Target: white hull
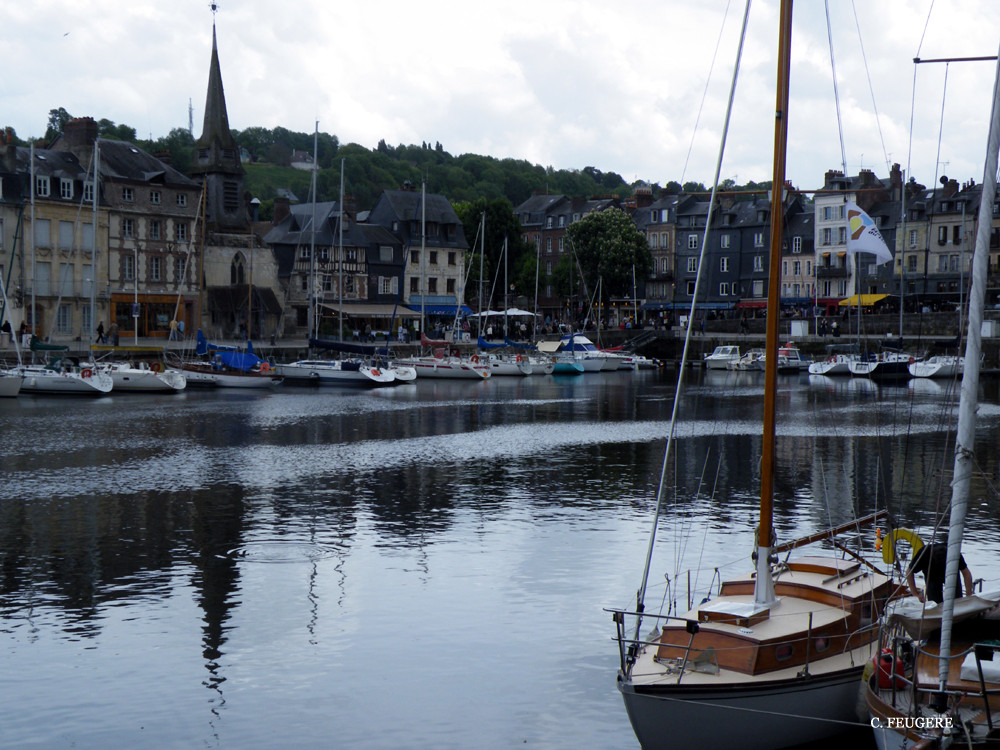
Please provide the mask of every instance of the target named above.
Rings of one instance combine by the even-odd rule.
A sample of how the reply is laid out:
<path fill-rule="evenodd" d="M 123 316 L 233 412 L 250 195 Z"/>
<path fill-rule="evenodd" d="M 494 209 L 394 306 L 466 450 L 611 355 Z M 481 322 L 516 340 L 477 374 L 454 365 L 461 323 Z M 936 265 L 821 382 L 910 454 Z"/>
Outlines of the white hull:
<path fill-rule="evenodd" d="M 360 387 L 374 387 L 394 384 L 396 377 L 392 369 L 353 363 L 346 367 L 342 361 L 303 360 L 295 363 L 277 365 L 275 369 L 278 374 L 287 380 L 313 383 L 321 385 L 355 386 Z"/>
<path fill-rule="evenodd" d="M 439 360 L 435 358 L 415 358 L 406 360 L 400 360 L 399 364 L 415 368 L 418 378 L 463 379 L 483 380 L 490 377 L 491 373 L 488 365 L 458 360 Z"/>
<path fill-rule="evenodd" d="M 809 365 L 808 370 L 810 374 L 834 376 L 832 375 L 850 375 L 850 363 L 858 359 L 850 355 L 834 355 L 826 359 L 814 361 Z"/>
<path fill-rule="evenodd" d="M 84 368 L 79 372 L 59 372 L 46 369 L 42 367 L 27 366 L 16 369 L 10 372 L 20 372 L 23 376 L 21 391 L 26 393 L 72 395 L 101 395 L 111 392 L 113 385 L 112 379 L 104 373 Z M 87 372 L 91 373 L 84 377 Z"/>
<path fill-rule="evenodd" d="M 739 361 L 741 356 L 738 346 L 719 346 L 711 353 L 705 356 L 703 360 L 705 368 L 711 370 L 723 370 L 730 369 L 730 363 Z"/>
<path fill-rule="evenodd" d="M 187 380 L 182 372 L 175 370 L 166 370 L 159 372 L 149 369 L 137 368 L 122 364 L 108 366 L 103 369 L 112 379 L 115 391 L 142 392 L 177 392 L 185 389 Z"/>
<path fill-rule="evenodd" d="M 17 396 L 21 389 L 22 381 L 22 376 L 19 374 L 14 374 L 0 371 L 0 397 L 13 397 Z"/>
<path fill-rule="evenodd" d="M 490 358 L 488 361 L 492 376 L 527 376 L 532 374 L 533 367 L 528 360 L 516 360 L 496 359 Z"/>
<path fill-rule="evenodd" d="M 267 372 L 245 372 L 221 370 L 215 370 L 211 365 L 187 364 L 182 367 L 189 383 L 216 387 L 237 388 L 251 388 L 255 389 L 266 388 L 279 384 L 281 380 L 281 376 Z"/>
<path fill-rule="evenodd" d="M 865 377 L 873 379 L 883 379 L 904 378 L 909 376 L 909 365 L 915 363 L 916 359 L 910 355 L 891 353 L 883 353 L 873 360 L 860 361 L 862 360 L 852 361 L 849 365 L 851 374 L 856 377 Z"/>
<path fill-rule="evenodd" d="M 915 362 L 908 364 L 908 371 L 911 376 L 917 378 L 948 378 L 961 377 L 964 371 L 964 358 L 953 356 L 933 356 L 927 360 Z"/>
<path fill-rule="evenodd" d="M 532 375 L 543 375 L 552 374 L 555 368 L 555 364 L 553 360 L 549 358 L 532 358 L 530 361 Z"/>
<path fill-rule="evenodd" d="M 679 686 L 656 694 L 637 692 L 632 684 L 619 682 L 628 715 L 643 750 L 676 750 L 680 748 L 738 748 L 742 750 L 775 750 L 815 741 L 842 732 L 845 726 L 834 722 L 858 722 L 857 709 L 863 660 L 858 666 L 829 675 L 814 676 L 806 680 L 793 677 L 778 681 L 740 684 L 700 691 L 696 686 Z"/>
<path fill-rule="evenodd" d="M 411 366 L 394 363 L 389 366 L 389 370 L 393 373 L 396 383 L 407 383 L 415 381 L 417 378 L 417 374 L 416 369 Z"/>

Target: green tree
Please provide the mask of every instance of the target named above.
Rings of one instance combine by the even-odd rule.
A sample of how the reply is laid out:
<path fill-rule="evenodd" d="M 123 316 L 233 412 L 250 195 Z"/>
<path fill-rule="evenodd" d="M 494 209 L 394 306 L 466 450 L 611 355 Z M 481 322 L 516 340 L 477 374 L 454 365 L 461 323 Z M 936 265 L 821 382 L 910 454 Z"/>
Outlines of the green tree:
<path fill-rule="evenodd" d="M 615 207 L 605 211 L 588 214 L 581 220 L 570 225 L 568 232 L 572 251 L 582 271 L 589 293 L 594 294 L 598 280 L 602 280 L 602 299 L 606 300 L 613 297 L 631 296 L 633 268 L 637 279 L 647 275 L 652 266 L 652 258 L 646 239 L 625 212 Z"/>
<path fill-rule="evenodd" d="M 47 128 L 44 137 L 46 141 L 51 142 L 58 134 L 62 133 L 66 123 L 73 117 L 62 107 L 50 110 L 48 115 Z"/>

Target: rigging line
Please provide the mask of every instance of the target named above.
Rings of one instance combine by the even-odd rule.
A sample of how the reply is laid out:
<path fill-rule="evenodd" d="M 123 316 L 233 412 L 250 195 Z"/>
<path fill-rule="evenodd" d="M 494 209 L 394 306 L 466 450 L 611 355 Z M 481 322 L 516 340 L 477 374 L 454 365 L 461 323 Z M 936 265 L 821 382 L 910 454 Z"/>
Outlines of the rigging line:
<path fill-rule="evenodd" d="M 950 63 L 946 63 L 942 92 L 942 100 L 940 117 L 935 169 L 935 179 L 932 197 L 936 197 L 936 193 L 938 176 L 938 169 L 941 163 L 940 158 L 941 145 L 943 137 L 943 127 L 945 112 L 947 86 Z M 930 211 L 934 211 L 933 199 Z"/>
<path fill-rule="evenodd" d="M 846 178 L 848 173 L 842 121 L 837 80 L 834 52 L 832 32 L 832 28 L 829 11 L 829 0 L 825 0 L 824 3 L 825 8 L 829 50 L 830 56 L 835 103 L 837 117 L 838 133 L 840 141 L 843 173 Z M 848 197 L 845 192 L 844 197 L 845 203 Z"/>
<path fill-rule="evenodd" d="M 699 107 L 683 169 L 680 182 L 683 186 L 693 147 L 696 135 L 698 131 L 700 120 L 708 92 L 717 56 L 720 48 L 724 30 L 729 11 L 731 0 L 727 0 L 727 4 L 716 45 L 711 62 L 709 72 Z"/>
<path fill-rule="evenodd" d="M 642 580 L 637 595 L 637 610 L 642 611 L 660 513 L 663 507 L 665 483 L 679 406 L 684 377 L 684 363 L 687 361 L 691 343 L 696 298 L 705 266 L 704 258 L 715 199 L 733 105 L 741 58 L 747 31 L 751 0 L 747 0 L 742 25 L 728 101 L 722 138 L 719 148 L 711 200 L 706 218 L 706 224 L 695 281 L 695 293 L 692 297 L 688 324 L 685 335 L 680 368 L 677 380 L 671 418 L 658 487 L 655 513 L 648 544 Z M 636 622 L 636 633 L 641 627 L 641 615 Z"/>
<path fill-rule="evenodd" d="M 931 0 L 930 7 L 929 5 L 927 16 L 918 47 L 916 57 L 919 58 L 920 53 L 929 25 L 930 18 L 932 13 L 934 4 L 934 0 Z"/>
<path fill-rule="evenodd" d="M 877 128 L 879 133 L 882 149 L 887 171 L 891 171 L 891 164 L 887 152 L 876 101 L 869 68 L 858 17 L 854 0 L 852 0 L 852 8 L 860 46 L 873 106 Z"/>

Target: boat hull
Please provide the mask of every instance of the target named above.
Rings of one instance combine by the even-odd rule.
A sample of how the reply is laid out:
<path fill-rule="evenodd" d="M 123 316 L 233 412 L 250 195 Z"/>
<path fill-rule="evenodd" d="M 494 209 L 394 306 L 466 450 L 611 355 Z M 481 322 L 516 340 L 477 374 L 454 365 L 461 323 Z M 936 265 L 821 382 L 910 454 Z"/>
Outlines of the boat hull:
<path fill-rule="evenodd" d="M 276 366 L 277 373 L 287 380 L 322 385 L 357 387 L 375 387 L 392 385 L 397 377 L 391 368 L 380 368 L 353 362 L 345 368 L 344 363 L 337 361 L 301 361 Z"/>
<path fill-rule="evenodd" d="M 114 366 L 106 370 L 113 382 L 115 391 L 134 392 L 177 392 L 185 389 L 187 381 L 183 373 L 175 370 L 165 370 L 161 372 L 156 372 L 152 370 L 118 366 Z"/>
<path fill-rule="evenodd" d="M 469 362 L 438 360 L 432 358 L 426 359 L 401 360 L 400 364 L 406 366 L 413 367 L 417 374 L 417 378 L 460 379 L 482 380 L 490 377 L 491 373 L 488 365 Z"/>
<path fill-rule="evenodd" d="M 618 684 L 630 721 L 643 750 L 673 750 L 692 747 L 735 748 L 742 750 L 775 750 L 815 741 L 842 733 L 846 727 L 839 722 L 856 722 L 862 667 L 858 666 L 836 672 L 800 679 L 752 683 L 706 690 L 681 685 L 655 686 L 636 686 L 619 677 Z"/>
<path fill-rule="evenodd" d="M 112 391 L 113 383 L 109 375 L 101 372 L 94 372 L 87 376 L 74 372 L 58 372 L 37 368 L 27 367 L 20 371 L 23 376 L 21 391 L 27 393 L 62 395 L 83 395 L 98 396 L 106 394 Z"/>
<path fill-rule="evenodd" d="M 12 374 L 4 372 L 0 372 L 0 397 L 16 397 L 21 390 L 22 380 L 22 376 L 18 374 Z"/>

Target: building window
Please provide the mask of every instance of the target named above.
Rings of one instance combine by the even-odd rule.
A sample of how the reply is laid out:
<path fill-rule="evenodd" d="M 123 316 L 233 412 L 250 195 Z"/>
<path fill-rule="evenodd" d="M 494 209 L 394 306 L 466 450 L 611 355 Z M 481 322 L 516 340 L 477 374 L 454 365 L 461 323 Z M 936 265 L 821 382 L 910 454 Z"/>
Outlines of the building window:
<path fill-rule="evenodd" d="M 134 193 L 133 188 L 129 187 L 123 187 L 122 192 L 122 198 L 123 202 L 129 203 L 134 202 Z"/>
<path fill-rule="evenodd" d="M 728 272 L 728 257 L 720 257 L 720 272 Z"/>
<path fill-rule="evenodd" d="M 64 199 L 73 199 L 73 183 L 72 179 L 62 178 L 60 180 L 60 197 Z"/>
<path fill-rule="evenodd" d="M 56 329 L 59 334 L 72 334 L 72 312 L 70 304 L 62 304 L 58 307 L 57 314 L 57 318 Z"/>
<path fill-rule="evenodd" d="M 754 256 L 753 268 L 754 272 L 763 272 L 763 256 L 757 255 L 759 256 Z"/>
<path fill-rule="evenodd" d="M 658 235 L 655 233 L 651 233 L 648 238 L 648 243 L 650 248 L 657 249 L 658 245 Z"/>
<path fill-rule="evenodd" d="M 806 275 L 811 277 L 812 273 L 812 266 L 811 261 L 807 260 L 806 263 Z"/>
<path fill-rule="evenodd" d="M 393 259 L 393 248 L 390 246 L 379 246 L 379 258 L 380 262 L 387 263 L 391 263 Z"/>
<path fill-rule="evenodd" d="M 729 296 L 729 282 L 721 282 L 719 286 L 719 296 Z"/>
<path fill-rule="evenodd" d="M 419 251 L 415 250 L 411 250 L 410 259 L 410 264 L 414 266 L 419 265 Z"/>
<path fill-rule="evenodd" d="M 558 237 L 558 252 L 562 253 L 565 252 L 565 237 Z"/>
<path fill-rule="evenodd" d="M 84 193 L 83 197 L 85 202 L 93 202 L 94 198 L 94 187 L 93 182 L 87 181 L 89 182 L 85 182 L 83 187 Z"/>
<path fill-rule="evenodd" d="M 545 264 L 545 275 L 549 277 L 552 273 L 552 262 L 550 261 L 546 261 Z"/>
<path fill-rule="evenodd" d="M 428 294 L 437 294 L 437 277 L 432 277 L 428 279 Z"/>
<path fill-rule="evenodd" d="M 917 269 L 917 255 L 913 254 L 908 256 L 907 257 L 907 271 L 911 272 L 915 272 Z"/>
<path fill-rule="evenodd" d="M 565 225 L 565 215 L 560 215 L 558 218 L 558 226 L 560 227 L 564 227 Z"/>
<path fill-rule="evenodd" d="M 689 297 L 693 297 L 695 293 L 695 281 L 688 281 L 686 284 L 686 292 Z"/>
<path fill-rule="evenodd" d="M 410 282 L 410 293 L 414 294 L 419 292 L 419 278 L 415 277 L 411 277 Z"/>
<path fill-rule="evenodd" d="M 456 279 L 446 279 L 446 292 L 449 294 L 455 294 L 456 290 Z"/>
<path fill-rule="evenodd" d="M 176 196 L 176 205 L 179 207 L 185 207 L 187 204 L 187 195 L 183 193 L 178 193 Z"/>
<path fill-rule="evenodd" d="M 437 251 L 429 251 L 429 263 L 432 265 L 437 265 L 438 261 L 438 255 Z"/>
<path fill-rule="evenodd" d="M 150 223 L 149 233 L 150 239 L 157 240 L 161 239 L 161 222 L 158 220 L 151 220 Z"/>
<path fill-rule="evenodd" d="M 72 221 L 60 221 L 58 226 L 59 230 L 59 248 L 66 250 L 72 249 L 73 245 L 74 226 Z"/>
<path fill-rule="evenodd" d="M 758 232 L 754 234 L 754 247 L 763 247 L 763 232 Z"/>
<path fill-rule="evenodd" d="M 230 283 L 233 285 L 241 285 L 246 283 L 246 277 L 245 262 L 241 253 L 237 253 L 233 258 L 231 265 L 231 279 Z"/>
<path fill-rule="evenodd" d="M 832 232 L 831 228 L 824 228 L 823 230 L 822 245 L 827 246 L 832 244 Z"/>
<path fill-rule="evenodd" d="M 38 197 L 48 197 L 50 194 L 50 184 L 49 177 L 45 176 L 38 176 L 35 180 L 35 192 Z"/>
<path fill-rule="evenodd" d="M 797 260 L 793 262 L 793 276 L 801 276 L 801 261 Z"/>
<path fill-rule="evenodd" d="M 838 230 L 838 244 L 846 244 L 846 227 L 841 226 Z"/>
<path fill-rule="evenodd" d="M 546 228 L 552 228 L 553 224 L 553 216 L 552 218 L 551 216 L 546 218 L 546 225 L 545 223 Z"/>
<path fill-rule="evenodd" d="M 726 235 L 722 235 L 720 242 L 723 249 L 728 249 L 730 246 L 730 237 L 727 233 Z"/>
<path fill-rule="evenodd" d="M 162 281 L 162 258 L 155 256 L 150 259 L 150 281 Z"/>
<path fill-rule="evenodd" d="M 669 248 L 669 237 L 668 233 L 664 232 L 661 235 L 661 246 L 664 250 Z"/>
<path fill-rule="evenodd" d="M 317 261 L 328 261 L 330 256 L 330 248 L 326 246 L 322 246 L 317 249 Z"/>
<path fill-rule="evenodd" d="M 122 256 L 123 262 L 123 276 L 126 281 L 134 280 L 136 276 L 135 267 L 135 255 L 130 254 Z"/>
<path fill-rule="evenodd" d="M 551 253 L 552 249 L 552 239 L 553 238 L 549 237 L 545 239 L 545 252 L 547 253 Z"/>
<path fill-rule="evenodd" d="M 823 209 L 823 220 L 828 221 L 832 219 L 832 206 L 825 206 Z"/>
<path fill-rule="evenodd" d="M 918 234 L 917 230 L 910 230 L 909 235 L 909 247 L 913 248 L 917 247 L 918 238 Z"/>
<path fill-rule="evenodd" d="M 185 258 L 179 256 L 174 258 L 174 270 L 173 275 L 175 283 L 180 284 L 184 281 Z"/>
<path fill-rule="evenodd" d="M 695 234 L 689 234 L 688 239 L 688 249 L 698 249 L 698 236 Z"/>
<path fill-rule="evenodd" d="M 300 248 L 300 259 L 311 259 L 311 245 L 301 245 Z"/>
<path fill-rule="evenodd" d="M 953 244 L 957 245 L 961 243 L 961 226 L 956 224 L 953 228 Z"/>
<path fill-rule="evenodd" d="M 50 221 L 46 219 L 36 220 L 35 226 L 34 241 L 36 246 L 41 247 L 51 247 L 50 232 Z"/>
<path fill-rule="evenodd" d="M 65 297 L 73 296 L 73 265 L 69 263 L 59 263 L 59 286 L 58 295 Z"/>
<path fill-rule="evenodd" d="M 948 257 L 945 255 L 938 255 L 938 272 L 944 272 L 948 270 Z"/>
<path fill-rule="evenodd" d="M 134 223 L 133 219 L 129 218 L 122 218 L 122 236 L 125 238 L 134 238 Z"/>
<path fill-rule="evenodd" d="M 687 257 L 687 272 L 692 273 L 697 272 L 698 264 L 698 257 Z"/>
<path fill-rule="evenodd" d="M 956 253 L 949 256 L 949 271 L 959 271 L 959 257 Z"/>
<path fill-rule="evenodd" d="M 795 255 L 801 253 L 802 249 L 802 236 L 797 236 L 792 238 L 792 251 Z"/>
<path fill-rule="evenodd" d="M 181 242 L 187 241 L 188 235 L 188 228 L 186 224 L 182 223 L 176 223 L 175 226 L 175 237 L 176 241 Z"/>
<path fill-rule="evenodd" d="M 452 266 L 456 266 L 456 252 L 448 252 L 448 265 Z"/>
<path fill-rule="evenodd" d="M 669 271 L 669 260 L 663 257 L 661 265 L 661 272 L 666 275 Z"/>

